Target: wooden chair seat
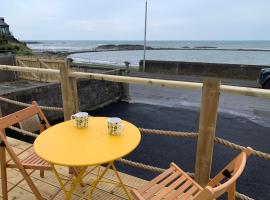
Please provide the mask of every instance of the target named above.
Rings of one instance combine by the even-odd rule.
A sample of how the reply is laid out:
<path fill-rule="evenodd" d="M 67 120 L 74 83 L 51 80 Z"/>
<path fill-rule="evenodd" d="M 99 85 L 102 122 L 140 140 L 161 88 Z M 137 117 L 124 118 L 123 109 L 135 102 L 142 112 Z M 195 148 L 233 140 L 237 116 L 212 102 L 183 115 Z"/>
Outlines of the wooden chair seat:
<path fill-rule="evenodd" d="M 170 168 L 165 171 L 138 190 L 132 190 L 132 192 L 136 197 L 140 197 L 137 199 L 148 200 L 148 199 L 155 200 L 159 200 L 164 199 L 168 200 L 177 199 L 192 199 L 199 192 L 203 190 L 203 188 L 199 185 L 174 163 L 171 163 Z"/>
<path fill-rule="evenodd" d="M 46 161 L 42 159 L 34 152 L 33 153 L 29 155 L 23 159 L 21 160 L 21 164 L 23 165 L 25 169 L 34 169 L 32 168 L 39 170 L 52 170 L 52 168 L 50 164 Z M 7 163 L 7 167 L 12 168 L 17 168 L 17 165 L 11 160 L 10 159 Z"/>

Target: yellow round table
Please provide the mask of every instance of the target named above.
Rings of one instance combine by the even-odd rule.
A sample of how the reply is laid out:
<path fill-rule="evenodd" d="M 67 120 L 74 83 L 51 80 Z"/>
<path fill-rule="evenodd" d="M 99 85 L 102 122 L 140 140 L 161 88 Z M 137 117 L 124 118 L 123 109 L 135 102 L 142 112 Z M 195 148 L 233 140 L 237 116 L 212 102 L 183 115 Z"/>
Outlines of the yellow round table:
<path fill-rule="evenodd" d="M 123 121 L 124 129 L 120 136 L 113 136 L 108 134 L 107 121 L 108 118 L 102 117 L 89 117 L 89 127 L 84 129 L 78 129 L 75 125 L 73 121 L 66 121 L 53 126 L 42 132 L 37 138 L 34 143 L 34 150 L 39 156 L 53 165 L 58 165 L 78 167 L 94 166 L 106 163 L 109 163 L 106 169 L 112 167 L 112 169 L 116 171 L 113 161 L 125 156 L 134 150 L 140 142 L 141 136 L 139 129 L 135 126 L 127 121 Z M 84 170 L 76 177 L 78 178 L 75 182 L 74 189 L 83 176 Z M 67 192 L 66 195 L 68 196 L 72 195 Z M 54 167 L 53 168 L 56 174 L 57 173 Z"/>

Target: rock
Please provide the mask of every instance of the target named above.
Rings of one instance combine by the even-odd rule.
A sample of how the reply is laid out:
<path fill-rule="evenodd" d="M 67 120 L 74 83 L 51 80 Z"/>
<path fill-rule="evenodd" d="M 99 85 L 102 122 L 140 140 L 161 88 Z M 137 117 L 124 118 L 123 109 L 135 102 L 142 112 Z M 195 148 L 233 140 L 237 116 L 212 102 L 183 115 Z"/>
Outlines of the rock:
<path fill-rule="evenodd" d="M 108 44 L 110 45 L 101 45 L 95 48 L 96 51 L 116 51 L 133 50 L 143 50 L 144 48 L 144 46 L 143 45 L 139 45 L 125 44 L 116 45 L 112 44 Z M 153 50 L 154 48 L 147 46 L 146 49 L 149 50 Z"/>

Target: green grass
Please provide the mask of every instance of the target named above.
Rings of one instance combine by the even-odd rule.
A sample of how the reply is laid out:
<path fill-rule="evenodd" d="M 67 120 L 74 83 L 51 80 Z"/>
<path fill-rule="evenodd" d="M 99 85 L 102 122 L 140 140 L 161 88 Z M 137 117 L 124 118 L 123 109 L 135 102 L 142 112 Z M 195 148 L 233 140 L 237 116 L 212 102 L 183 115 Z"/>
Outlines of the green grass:
<path fill-rule="evenodd" d="M 10 52 L 17 55 L 33 55 L 32 51 L 28 47 L 21 43 L 9 42 L 6 44 L 1 44 L 0 47 L 0 52 Z"/>

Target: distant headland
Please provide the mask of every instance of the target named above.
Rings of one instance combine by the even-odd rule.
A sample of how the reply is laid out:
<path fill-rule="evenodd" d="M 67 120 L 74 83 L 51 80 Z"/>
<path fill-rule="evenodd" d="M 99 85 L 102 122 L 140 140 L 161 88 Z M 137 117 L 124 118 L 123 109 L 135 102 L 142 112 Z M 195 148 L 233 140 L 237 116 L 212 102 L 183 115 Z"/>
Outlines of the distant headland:
<path fill-rule="evenodd" d="M 32 51 L 30 48 L 29 49 L 25 43 L 21 42 L 13 36 L 10 30 L 9 31 L 9 26 L 5 21 L 3 17 L 0 17 L 0 53 L 5 53 L 10 52 L 14 54 L 27 55 L 32 55 Z"/>

